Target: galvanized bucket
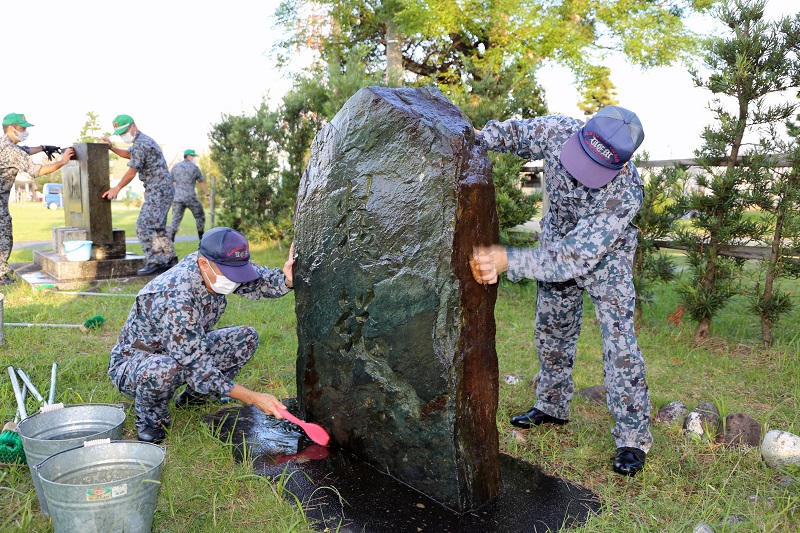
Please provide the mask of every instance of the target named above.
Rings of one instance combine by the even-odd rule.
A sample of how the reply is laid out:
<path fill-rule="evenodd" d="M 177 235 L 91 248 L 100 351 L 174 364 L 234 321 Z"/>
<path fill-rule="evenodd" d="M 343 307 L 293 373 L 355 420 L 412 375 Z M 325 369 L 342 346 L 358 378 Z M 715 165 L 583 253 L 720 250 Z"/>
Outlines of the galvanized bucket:
<path fill-rule="evenodd" d="M 126 415 L 122 405 L 97 404 L 82 404 L 80 405 L 69 405 L 59 409 L 37 413 L 21 421 L 18 426 L 18 431 L 22 439 L 23 448 L 35 487 L 42 514 L 49 516 L 48 506 L 40 485 L 39 478 L 36 473 L 36 465 L 56 453 L 81 445 L 88 440 L 107 438 L 118 440 L 122 438 L 123 425 Z"/>
<path fill-rule="evenodd" d="M 83 446 L 63 451 L 50 457 L 37 466 L 38 475 L 48 504 L 55 533 L 93 533 L 121 532 L 130 533 L 147 533 L 151 531 L 165 453 L 163 446 L 137 441 L 109 441 L 105 439 L 95 444 L 91 440 Z"/>

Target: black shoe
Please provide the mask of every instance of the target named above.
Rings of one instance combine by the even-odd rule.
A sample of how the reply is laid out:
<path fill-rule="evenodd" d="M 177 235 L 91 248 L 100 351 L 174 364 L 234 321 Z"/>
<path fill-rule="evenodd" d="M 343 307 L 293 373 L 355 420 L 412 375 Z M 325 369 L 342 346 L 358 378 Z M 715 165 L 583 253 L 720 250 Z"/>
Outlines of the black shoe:
<path fill-rule="evenodd" d="M 10 277 L 6 277 L 0 278 L 0 286 L 8 285 L 17 282 L 16 278 Z"/>
<path fill-rule="evenodd" d="M 170 268 L 173 266 L 177 265 L 178 261 L 178 260 L 177 256 L 173 256 L 166 264 L 167 269 L 168 268 Z"/>
<path fill-rule="evenodd" d="M 621 447 L 617 449 L 617 454 L 613 463 L 613 470 L 621 475 L 633 476 L 641 470 L 645 464 L 646 454 L 643 450 L 631 447 Z"/>
<path fill-rule="evenodd" d="M 211 399 L 208 395 L 200 394 L 192 390 L 187 386 L 175 399 L 177 408 L 184 408 L 194 406 L 203 405 Z"/>
<path fill-rule="evenodd" d="M 149 426 L 145 426 L 142 428 L 137 430 L 137 436 L 139 441 L 157 444 L 160 444 L 166 437 L 166 433 L 164 429 L 160 427 L 154 428 Z"/>
<path fill-rule="evenodd" d="M 553 424 L 562 425 L 566 424 L 568 420 L 559 419 L 551 416 L 541 411 L 534 407 L 526 413 L 512 417 L 511 420 L 511 424 L 517 427 L 528 429 L 533 426 L 544 424 Z"/>
<path fill-rule="evenodd" d="M 148 264 L 143 268 L 138 270 L 137 275 L 145 276 L 146 275 L 152 275 L 158 273 L 164 272 L 164 265 L 156 264 Z"/>

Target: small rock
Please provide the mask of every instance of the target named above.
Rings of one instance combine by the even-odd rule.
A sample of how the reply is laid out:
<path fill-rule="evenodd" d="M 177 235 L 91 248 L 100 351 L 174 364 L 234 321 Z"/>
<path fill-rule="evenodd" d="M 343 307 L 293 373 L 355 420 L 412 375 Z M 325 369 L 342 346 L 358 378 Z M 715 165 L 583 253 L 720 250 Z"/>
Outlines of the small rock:
<path fill-rule="evenodd" d="M 654 421 L 669 424 L 673 423 L 688 413 L 688 408 L 682 401 L 674 401 L 659 410 Z"/>
<path fill-rule="evenodd" d="M 699 523 L 695 525 L 693 529 L 693 533 L 715 533 L 715 531 L 711 526 L 704 522 L 699 522 Z"/>
<path fill-rule="evenodd" d="M 727 525 L 731 525 L 741 523 L 743 523 L 747 521 L 745 518 L 735 514 L 731 514 L 726 518 L 725 523 Z"/>
<path fill-rule="evenodd" d="M 583 389 L 577 392 L 577 395 L 582 397 L 592 402 L 606 404 L 606 390 L 605 386 L 601 385 L 597 385 Z"/>
<path fill-rule="evenodd" d="M 743 446 L 756 447 L 761 443 L 762 431 L 761 426 L 758 422 L 746 415 L 741 413 L 734 413 L 726 417 L 724 434 L 720 435 L 720 442 L 729 447 L 738 446 Z"/>
<path fill-rule="evenodd" d="M 800 437 L 788 432 L 776 430 L 770 430 L 765 436 L 761 446 L 761 453 L 766 464 L 772 468 L 782 468 L 791 465 L 800 465 Z"/>
<path fill-rule="evenodd" d="M 769 507 L 774 507 L 774 499 L 770 497 L 765 497 L 758 494 L 754 494 L 748 497 L 748 502 L 754 504 L 761 505 Z"/>
<path fill-rule="evenodd" d="M 512 436 L 517 443 L 524 443 L 526 442 L 526 438 L 524 434 L 518 430 L 512 430 L 511 433 Z"/>
<path fill-rule="evenodd" d="M 506 384 L 513 385 L 517 385 L 523 380 L 522 377 L 515 374 L 507 374 L 503 376 L 503 380 Z"/>
<path fill-rule="evenodd" d="M 684 433 L 690 436 L 713 439 L 718 433 L 721 420 L 719 412 L 714 404 L 710 402 L 703 402 L 687 415 L 683 425 Z"/>

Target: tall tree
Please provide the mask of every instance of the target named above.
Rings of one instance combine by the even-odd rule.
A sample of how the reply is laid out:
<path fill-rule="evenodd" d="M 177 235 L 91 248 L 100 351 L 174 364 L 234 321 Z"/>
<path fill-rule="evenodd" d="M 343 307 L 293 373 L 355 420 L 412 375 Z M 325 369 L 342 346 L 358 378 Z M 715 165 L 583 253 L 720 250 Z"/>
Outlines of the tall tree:
<path fill-rule="evenodd" d="M 330 102 L 329 95 L 317 76 L 301 75 L 296 78 L 293 88 L 285 95 L 279 108 L 276 113 L 278 120 L 277 139 L 284 155 L 280 173 L 280 180 L 274 206 L 278 227 L 286 234 L 291 233 L 293 211 L 300 180 L 307 165 L 312 141 L 326 119 L 325 108 Z"/>
<path fill-rule="evenodd" d="M 279 182 L 278 148 L 276 143 L 279 136 L 277 129 L 277 115 L 269 110 L 266 103 L 262 103 L 253 116 L 239 115 L 224 115 L 221 123 L 213 125 L 209 137 L 211 141 L 211 155 L 219 168 L 222 177 L 217 183 L 217 192 L 221 202 L 219 224 L 260 236 L 277 237 L 276 218 L 274 204 Z"/>
<path fill-rule="evenodd" d="M 276 14 L 289 36 L 280 45 L 279 61 L 287 63 L 297 48 L 313 44 L 324 60 L 343 55 L 351 46 L 368 46 L 364 61 L 370 71 L 382 73 L 396 65 L 397 42 L 401 40 L 402 66 L 406 78 L 413 83 L 439 85 L 447 95 L 450 90 L 470 93 L 488 77 L 500 81 L 510 78 L 535 80 L 536 73 L 547 60 L 554 61 L 571 69 L 587 101 L 613 99 L 613 86 L 608 83 L 610 71 L 602 65 L 604 57 L 611 51 L 621 52 L 634 64 L 647 67 L 672 63 L 692 50 L 693 36 L 682 21 L 692 12 L 708 9 L 716 0 L 578 0 L 513 2 L 509 0 L 467 0 L 460 2 L 444 0 L 284 0 Z M 509 91 L 492 96 L 500 100 L 492 118 L 507 118 L 518 111 L 522 99 L 515 85 Z"/>
<path fill-rule="evenodd" d="M 693 71 L 695 84 L 708 89 L 717 96 L 711 106 L 717 121 L 702 132 L 703 144 L 696 154 L 705 171 L 696 181 L 701 190 L 691 196 L 689 208 L 698 211 L 698 216 L 692 219 L 692 227 L 679 232 L 679 241 L 687 247 L 692 280 L 678 285 L 685 308 L 699 324 L 694 337 L 699 340 L 708 335 L 713 317 L 735 292 L 744 261 L 721 256 L 723 246 L 745 244 L 762 229 L 746 212 L 752 200 L 749 194 L 752 177 L 751 169 L 739 165 L 738 158 L 746 150 L 745 137 L 748 132 L 757 136 L 760 128 L 787 120 L 795 107 L 787 102 L 768 106 L 763 97 L 786 88 L 788 83 L 797 76 L 791 60 L 787 61 L 787 51 L 797 50 L 797 39 L 786 29 L 787 21 L 771 23 L 763 19 L 766 0 L 734 0 L 717 9 L 715 15 L 728 29 L 726 36 L 709 38 L 703 62 L 711 74 L 706 78 Z M 728 110 L 722 100 L 723 95 L 733 100 L 732 111 Z"/>
<path fill-rule="evenodd" d="M 87 119 L 81 129 L 77 142 L 80 143 L 97 143 L 102 142 L 101 137 L 110 135 L 110 132 L 102 132 L 102 127 L 99 122 L 99 115 L 91 111 L 86 112 Z M 115 155 L 112 152 L 111 155 Z"/>

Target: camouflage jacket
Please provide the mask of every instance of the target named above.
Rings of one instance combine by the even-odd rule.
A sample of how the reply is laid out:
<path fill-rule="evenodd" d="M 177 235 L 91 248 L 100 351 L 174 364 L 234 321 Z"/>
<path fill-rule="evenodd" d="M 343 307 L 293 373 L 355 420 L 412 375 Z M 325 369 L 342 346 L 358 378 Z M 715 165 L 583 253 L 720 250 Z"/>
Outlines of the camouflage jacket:
<path fill-rule="evenodd" d="M 11 138 L 4 134 L 0 134 L 0 193 L 8 193 L 12 188 L 19 172 L 24 172 L 34 178 L 39 176 L 41 165 L 34 164 L 28 154 L 14 142 Z"/>
<path fill-rule="evenodd" d="M 606 255 L 620 253 L 623 248 L 635 246 L 638 229 L 631 223 L 643 202 L 643 187 L 637 168 L 630 162 L 609 184 L 597 189 L 588 188 L 573 178 L 559 160 L 562 145 L 585 124 L 581 120 L 559 115 L 539 117 L 525 120 L 489 121 L 482 131 L 485 144 L 489 150 L 514 153 L 526 159 L 542 159 L 544 166 L 544 185 L 549 201 L 549 207 L 542 220 L 542 234 L 540 244 L 534 249 L 508 249 L 508 278 L 513 281 L 528 278 L 551 282 L 571 280 L 589 274 Z"/>
<path fill-rule="evenodd" d="M 136 170 L 145 189 L 152 188 L 172 188 L 172 178 L 162 151 L 158 144 L 150 137 L 140 132 L 138 132 L 130 149 L 130 158 L 128 166 Z"/>
<path fill-rule="evenodd" d="M 206 287 L 197 263 L 198 252 L 194 252 L 186 257 L 170 270 L 150 281 L 138 294 L 116 344 L 111 352 L 111 366 L 118 366 L 134 350 L 142 350 L 153 353 L 168 354 L 184 368 L 187 382 L 194 390 L 202 394 L 214 393 L 227 396 L 234 386 L 234 382 L 213 365 L 209 357 L 205 356 L 207 349 L 207 334 L 220 319 L 227 305 L 226 295 L 211 293 Z M 281 297 L 291 290 L 285 283 L 285 277 L 280 269 L 256 266 L 261 278 L 241 285 L 232 293 L 252 300 Z"/>
<path fill-rule="evenodd" d="M 173 166 L 171 171 L 172 175 L 172 179 L 175 187 L 174 202 L 185 202 L 196 198 L 195 188 L 195 184 L 205 180 L 198 166 L 192 162 L 187 160 L 183 160 Z"/>

